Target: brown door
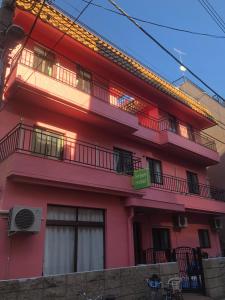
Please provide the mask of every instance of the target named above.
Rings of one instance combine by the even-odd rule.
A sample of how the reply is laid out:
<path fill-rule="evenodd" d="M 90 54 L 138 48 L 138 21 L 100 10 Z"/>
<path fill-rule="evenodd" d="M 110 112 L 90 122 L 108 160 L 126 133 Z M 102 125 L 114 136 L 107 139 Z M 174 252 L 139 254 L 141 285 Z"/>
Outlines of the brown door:
<path fill-rule="evenodd" d="M 134 246 L 135 264 L 136 265 L 143 263 L 144 263 L 143 258 L 142 243 L 141 228 L 141 224 L 138 222 L 134 222 L 133 225 L 133 232 Z"/>

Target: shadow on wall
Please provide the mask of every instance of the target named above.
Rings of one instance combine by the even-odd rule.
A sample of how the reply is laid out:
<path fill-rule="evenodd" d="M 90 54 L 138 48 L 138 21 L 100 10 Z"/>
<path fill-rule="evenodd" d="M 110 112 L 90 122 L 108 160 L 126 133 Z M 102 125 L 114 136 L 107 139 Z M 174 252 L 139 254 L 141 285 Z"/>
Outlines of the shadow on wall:
<path fill-rule="evenodd" d="M 223 153 L 220 157 L 220 163 L 217 165 L 209 167 L 207 171 L 210 183 L 211 184 L 216 187 L 225 189 L 225 149 Z M 220 242 L 223 255 L 225 254 L 225 215 L 222 219 L 223 227 L 222 231 L 221 229 L 220 232 Z"/>

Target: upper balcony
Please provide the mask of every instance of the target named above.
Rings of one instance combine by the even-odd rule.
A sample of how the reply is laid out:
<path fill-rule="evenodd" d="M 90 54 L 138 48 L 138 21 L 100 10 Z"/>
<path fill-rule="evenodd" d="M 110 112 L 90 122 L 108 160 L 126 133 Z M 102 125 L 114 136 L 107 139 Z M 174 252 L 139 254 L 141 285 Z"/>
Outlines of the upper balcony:
<path fill-rule="evenodd" d="M 132 186 L 131 181 L 131 177 L 133 170 L 142 168 L 142 161 L 131 152 L 125 151 L 121 152 L 116 148 L 113 150 L 101 146 L 78 140 L 50 130 L 19 124 L 0 140 L 0 173 L 11 180 L 39 184 L 62 187 L 72 189 L 84 189 L 87 191 L 92 191 L 117 195 L 128 197 L 126 203 L 127 206 L 133 206 L 155 208 L 167 210 L 183 212 L 188 209 L 216 213 L 225 213 L 225 191 L 198 182 L 198 180 L 193 181 L 164 174 L 151 174 L 151 187 L 143 190 L 135 190 Z"/>
<path fill-rule="evenodd" d="M 108 125 L 111 129 L 116 128 L 116 130 L 133 132 L 139 129 L 138 120 L 136 113 L 140 111 L 149 104 L 141 100 L 130 96 L 122 89 L 113 84 L 108 84 L 101 79 L 96 80 L 95 75 L 80 67 L 75 64 L 64 62 L 65 67 L 60 63 L 54 63 L 49 59 L 45 59 L 34 52 L 27 49 L 24 49 L 20 58 L 16 66 L 14 66 L 14 61 L 12 61 L 10 79 L 7 86 L 6 95 L 11 98 L 16 95 L 16 98 L 35 103 L 40 106 L 82 119 L 89 122 L 93 122 L 104 127 Z M 17 94 L 18 89 L 21 91 Z"/>
<path fill-rule="evenodd" d="M 171 211 L 184 212 L 188 210 L 211 213 L 221 214 L 225 214 L 225 190 L 216 188 L 212 186 L 200 183 L 198 181 L 194 182 L 186 179 L 164 174 L 154 173 L 156 174 L 151 174 L 151 184 L 149 189 L 147 189 L 145 194 L 142 199 L 130 197 L 126 202 L 126 205 L 129 206 L 149 208 Z"/>
<path fill-rule="evenodd" d="M 16 67 L 12 62 L 12 77 L 11 75 L 6 92 L 8 96 L 12 98 L 15 96 L 16 100 L 20 98 L 24 101 L 34 102 L 41 106 L 77 117 L 100 125 L 105 128 L 115 129 L 116 132 L 130 133 L 132 137 L 167 149 L 179 156 L 194 159 L 200 163 L 207 165 L 218 163 L 219 157 L 216 148 L 215 141 L 202 133 L 179 121 L 171 121 L 170 117 L 161 119 L 157 117 L 159 110 L 145 99 L 139 97 L 115 84 L 97 81 L 96 76 L 82 70 L 82 74 L 76 72 L 71 70 L 76 68 L 75 64 L 69 68 L 36 57 L 33 51 L 25 49 Z M 53 99 L 54 105 L 51 104 Z"/>
<path fill-rule="evenodd" d="M 141 168 L 141 159 L 136 157 L 130 152 L 121 152 L 110 149 L 71 138 L 57 133 L 26 125 L 18 124 L 15 128 L 10 131 L 5 137 L 0 140 L 0 150 L 1 174 L 14 180 L 34 183 L 39 184 L 58 186 L 73 189 L 79 189 L 123 195 L 139 195 L 143 193 L 139 191 L 135 191 L 131 185 L 131 177 L 133 170 Z"/>

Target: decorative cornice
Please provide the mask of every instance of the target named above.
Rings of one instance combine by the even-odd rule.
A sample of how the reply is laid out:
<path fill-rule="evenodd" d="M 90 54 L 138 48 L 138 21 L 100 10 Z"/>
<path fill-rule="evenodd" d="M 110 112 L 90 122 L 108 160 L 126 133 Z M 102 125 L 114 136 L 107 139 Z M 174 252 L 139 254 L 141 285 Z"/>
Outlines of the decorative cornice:
<path fill-rule="evenodd" d="M 211 113 L 203 106 L 193 98 L 177 88 L 141 64 L 133 58 L 129 56 L 91 32 L 79 24 L 75 23 L 68 17 L 57 9 L 50 5 L 46 4 L 45 3 L 39 16 L 41 20 L 58 29 L 90 49 L 94 51 L 125 69 L 139 78 L 143 80 L 169 96 L 171 96 L 180 102 L 202 115 L 214 121 L 215 121 Z M 28 11 L 34 15 L 38 14 L 43 2 L 42 1 L 38 2 L 25 0 L 16 0 L 16 4 L 18 8 Z"/>

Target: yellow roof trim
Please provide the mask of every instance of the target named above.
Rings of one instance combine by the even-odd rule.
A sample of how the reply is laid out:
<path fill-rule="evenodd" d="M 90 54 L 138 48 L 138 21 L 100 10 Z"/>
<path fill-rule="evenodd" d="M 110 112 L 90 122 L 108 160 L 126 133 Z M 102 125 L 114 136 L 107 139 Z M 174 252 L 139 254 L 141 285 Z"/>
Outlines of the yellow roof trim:
<path fill-rule="evenodd" d="M 53 26 L 84 45 L 89 48 L 119 65 L 136 76 L 152 85 L 166 94 L 170 95 L 177 100 L 191 108 L 195 111 L 208 118 L 214 120 L 212 114 L 202 105 L 193 98 L 177 88 L 147 68 L 142 65 L 134 59 L 108 43 L 99 37 L 90 32 L 85 28 L 78 24 L 73 22 L 71 19 L 50 5 L 45 4 L 40 15 L 40 19 Z M 41 7 L 43 2 L 38 2 L 33 8 L 33 4 L 25 0 L 16 0 L 16 4 L 18 8 L 29 11 L 34 15 L 37 15 Z"/>

